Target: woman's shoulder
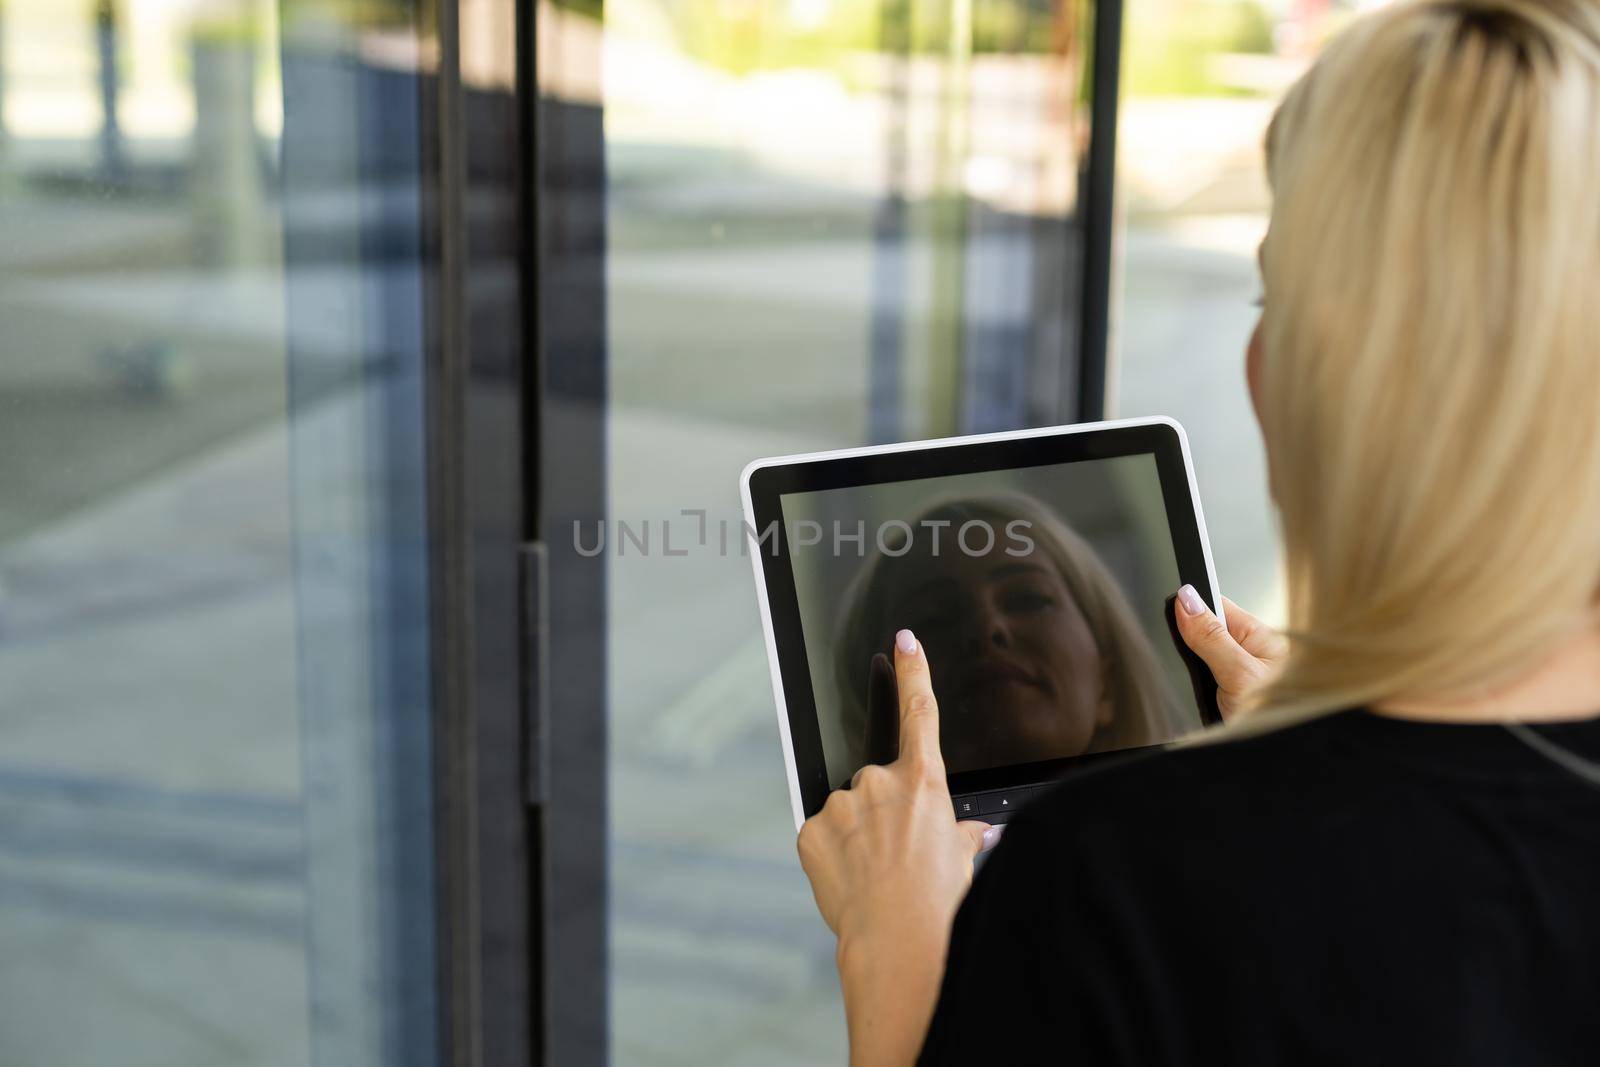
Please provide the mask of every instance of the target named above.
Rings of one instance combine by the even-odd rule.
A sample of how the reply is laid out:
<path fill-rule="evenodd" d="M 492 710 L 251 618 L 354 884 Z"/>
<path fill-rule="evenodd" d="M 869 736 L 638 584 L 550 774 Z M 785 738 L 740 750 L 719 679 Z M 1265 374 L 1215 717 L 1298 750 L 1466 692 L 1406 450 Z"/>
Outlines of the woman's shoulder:
<path fill-rule="evenodd" d="M 1107 832 L 1122 840 L 1146 840 L 1164 833 L 1191 834 L 1196 825 L 1240 827 L 1254 819 L 1280 821 L 1307 807 L 1326 809 L 1328 792 L 1347 795 L 1354 776 L 1370 773 L 1349 741 L 1370 715 L 1360 710 L 1345 710 L 1270 729 L 1231 730 L 1158 749 L 1148 749 L 1108 758 L 1052 786 L 1014 820 L 1030 827 L 1047 828 L 1056 841 L 1064 831 L 1080 835 Z"/>
<path fill-rule="evenodd" d="M 1230 730 L 1213 738 L 1107 758 L 1071 775 L 1031 801 L 1009 823 L 1000 844 L 978 875 L 968 908 L 995 938 L 1008 928 L 1019 942 L 1028 931 L 1078 945 L 1157 922 L 1186 922 L 1194 915 L 1231 907 L 1264 893 L 1283 893 L 1324 867 L 1330 856 L 1358 854 L 1375 810 L 1360 743 L 1350 743 L 1368 712 L 1338 712 L 1270 730 Z"/>

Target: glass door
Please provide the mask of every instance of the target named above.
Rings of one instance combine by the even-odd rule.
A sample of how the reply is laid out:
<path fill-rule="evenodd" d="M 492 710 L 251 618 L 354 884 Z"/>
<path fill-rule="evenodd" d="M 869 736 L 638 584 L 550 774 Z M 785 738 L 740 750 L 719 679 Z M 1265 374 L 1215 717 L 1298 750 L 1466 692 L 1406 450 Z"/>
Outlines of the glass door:
<path fill-rule="evenodd" d="M 846 1058 L 831 947 L 798 866 L 749 562 L 742 551 L 736 477 L 749 459 L 780 453 L 1062 422 L 1097 414 L 1102 404 L 1119 9 L 1078 0 L 876 0 L 571 0 L 536 5 L 539 403 L 538 531 L 549 566 L 549 770 L 550 892 L 551 1037 L 560 1062 L 809 1064 Z M 559 955 L 563 930 L 578 955 Z"/>
<path fill-rule="evenodd" d="M 469 510 L 467 398 L 487 411 L 509 390 L 518 422 L 520 349 L 482 344 L 468 367 L 464 342 L 517 293 L 514 249 L 509 288 L 482 283 L 507 257 L 490 241 L 466 257 L 466 191 L 481 192 L 478 225 L 514 234 L 514 172 L 464 148 L 469 114 L 481 144 L 517 160 L 514 62 L 496 84 L 494 44 L 475 48 L 482 88 L 463 90 L 458 6 L 409 0 L 5 0 L 0 12 L 0 298 L 8 342 L 0 356 L 0 1063 L 397 1065 L 528 1060 L 526 854 L 507 846 L 479 865 L 477 839 L 521 841 L 525 820 L 518 774 L 475 754 L 507 747 L 494 731 L 521 727 L 515 664 L 520 600 L 492 641 L 471 645 L 474 575 L 517 566 L 509 534 L 473 571 L 472 528 L 497 529 L 499 511 Z M 513 656 L 501 691 L 472 688 L 478 657 Z M 476 998 L 489 973 L 504 997 L 487 1008 Z"/>
<path fill-rule="evenodd" d="M 0 288 L 8 339 L 0 372 L 0 1062 L 213 1064 L 807 1063 L 841 1059 L 843 1034 L 826 938 L 798 869 L 735 494 L 736 472 L 756 455 L 1070 420 L 1098 412 L 1103 390 L 1118 9 L 1081 0 L 611 0 L 5 0 L 0 9 Z"/>

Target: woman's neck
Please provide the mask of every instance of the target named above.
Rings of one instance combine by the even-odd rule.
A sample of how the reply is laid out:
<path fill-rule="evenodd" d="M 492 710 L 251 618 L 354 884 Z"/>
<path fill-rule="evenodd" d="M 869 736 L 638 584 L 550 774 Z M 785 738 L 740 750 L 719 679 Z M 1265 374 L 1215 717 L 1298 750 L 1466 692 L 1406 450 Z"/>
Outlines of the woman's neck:
<path fill-rule="evenodd" d="M 1535 669 L 1505 684 L 1468 695 L 1421 694 L 1380 702 L 1372 707 L 1377 713 L 1403 719 L 1466 723 L 1509 721 L 1567 721 L 1600 715 L 1600 628 L 1589 628 L 1568 639 Z"/>

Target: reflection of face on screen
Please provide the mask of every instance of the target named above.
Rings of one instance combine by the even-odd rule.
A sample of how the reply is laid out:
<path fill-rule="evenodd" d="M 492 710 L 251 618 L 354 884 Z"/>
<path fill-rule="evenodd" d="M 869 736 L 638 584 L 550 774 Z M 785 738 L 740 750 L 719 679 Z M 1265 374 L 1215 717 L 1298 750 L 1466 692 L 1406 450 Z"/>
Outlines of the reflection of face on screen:
<path fill-rule="evenodd" d="M 953 766 L 978 766 L 1025 761 L 1031 753 L 1081 754 L 1089 749 L 1097 729 L 1107 723 L 1111 713 L 1099 651 L 1085 616 L 1059 570 L 1036 551 L 1020 559 L 1009 555 L 997 545 L 987 553 L 973 556 L 957 551 L 934 557 L 927 549 L 915 551 L 884 572 L 889 613 L 918 634 L 928 650 L 946 724 L 946 757 Z"/>
<path fill-rule="evenodd" d="M 927 648 L 941 711 L 941 743 L 951 772 L 1073 756 L 1164 741 L 1182 730 L 1184 721 L 1149 643 L 1117 581 L 1088 543 L 1038 502 L 1017 492 L 947 500 L 927 509 L 878 545 L 847 593 L 833 656 L 845 738 L 858 738 L 851 762 L 858 764 L 879 755 L 868 751 L 875 713 L 868 693 L 874 655 L 889 652 L 896 628 L 911 627 Z M 956 537 L 965 526 L 973 535 Z"/>

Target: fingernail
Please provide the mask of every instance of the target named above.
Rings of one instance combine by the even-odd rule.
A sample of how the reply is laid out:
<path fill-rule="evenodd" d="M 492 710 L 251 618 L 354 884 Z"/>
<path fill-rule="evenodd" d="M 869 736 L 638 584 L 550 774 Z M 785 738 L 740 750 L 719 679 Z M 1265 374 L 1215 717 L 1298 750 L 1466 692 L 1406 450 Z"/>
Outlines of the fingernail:
<path fill-rule="evenodd" d="M 900 629 L 895 636 L 895 643 L 897 648 L 901 653 L 909 655 L 917 652 L 917 641 L 912 631 L 908 629 Z"/>
<path fill-rule="evenodd" d="M 1196 590 L 1191 584 L 1184 584 L 1178 592 L 1177 598 L 1185 613 L 1191 616 L 1205 614 L 1208 609 Z"/>
<path fill-rule="evenodd" d="M 1003 825 L 989 826 L 984 832 L 982 842 L 981 851 L 986 852 L 992 849 L 1000 840 L 1004 827 Z"/>

